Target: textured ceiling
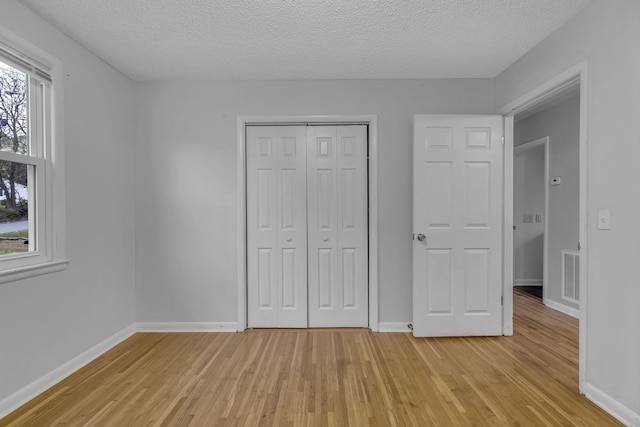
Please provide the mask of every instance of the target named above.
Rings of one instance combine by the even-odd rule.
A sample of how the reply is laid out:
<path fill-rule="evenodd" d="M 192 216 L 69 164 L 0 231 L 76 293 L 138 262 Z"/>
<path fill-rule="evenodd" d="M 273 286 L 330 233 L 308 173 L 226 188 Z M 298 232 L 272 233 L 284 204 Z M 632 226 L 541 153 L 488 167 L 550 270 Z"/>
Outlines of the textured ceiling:
<path fill-rule="evenodd" d="M 17 0 L 110 64 L 134 80 L 341 79 L 473 77 L 494 77 L 588 4 L 589 0 L 97 0 Z"/>

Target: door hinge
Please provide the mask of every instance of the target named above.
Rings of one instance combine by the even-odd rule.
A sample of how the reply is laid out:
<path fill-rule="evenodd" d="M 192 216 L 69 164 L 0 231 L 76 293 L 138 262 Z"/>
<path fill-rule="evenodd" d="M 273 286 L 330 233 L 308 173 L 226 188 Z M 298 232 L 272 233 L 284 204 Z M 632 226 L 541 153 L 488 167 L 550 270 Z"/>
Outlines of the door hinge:
<path fill-rule="evenodd" d="M 504 305 L 504 296 L 501 296 L 501 305 Z"/>
<path fill-rule="evenodd" d="M 506 144 L 505 143 L 505 137 L 503 134 L 501 137 L 502 145 Z"/>
<path fill-rule="evenodd" d="M 415 233 L 413 233 L 412 236 L 412 240 L 415 240 Z"/>

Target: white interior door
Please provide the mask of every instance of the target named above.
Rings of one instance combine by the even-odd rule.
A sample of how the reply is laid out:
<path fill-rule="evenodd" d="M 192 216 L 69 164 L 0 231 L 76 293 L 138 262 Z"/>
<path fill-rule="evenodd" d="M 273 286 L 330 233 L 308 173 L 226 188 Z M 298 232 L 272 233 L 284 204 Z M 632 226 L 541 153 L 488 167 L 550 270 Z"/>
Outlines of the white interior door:
<path fill-rule="evenodd" d="M 307 272 L 306 157 L 306 126 L 247 126 L 247 235 L 248 327 L 281 327 L 302 328 L 307 327 Z"/>
<path fill-rule="evenodd" d="M 367 174 L 367 130 L 365 125 L 353 126 L 312 126 L 308 128 L 307 173 L 308 197 L 308 233 L 309 327 L 368 327 L 368 287 Z"/>
<path fill-rule="evenodd" d="M 416 115 L 414 119 L 414 179 L 413 308 L 413 331 L 415 336 L 448 336 L 501 335 L 502 310 L 501 303 L 502 292 L 503 154 L 503 122 L 500 116 L 481 117 Z"/>

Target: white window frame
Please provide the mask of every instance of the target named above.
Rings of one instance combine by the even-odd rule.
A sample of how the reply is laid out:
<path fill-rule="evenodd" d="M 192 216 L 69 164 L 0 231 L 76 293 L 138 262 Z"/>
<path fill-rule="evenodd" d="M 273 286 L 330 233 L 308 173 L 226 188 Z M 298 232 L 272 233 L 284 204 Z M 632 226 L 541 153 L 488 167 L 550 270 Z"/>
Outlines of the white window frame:
<path fill-rule="evenodd" d="M 27 155 L 4 151 L 0 151 L 0 160 L 26 164 L 28 168 L 29 217 L 29 251 L 21 253 L 0 256 L 0 284 L 64 270 L 69 262 L 66 256 L 65 219 L 64 145 L 63 90 L 63 73 L 61 61 L 44 52 L 0 26 L 0 61 L 26 74 L 28 81 L 28 102 L 29 150 Z"/>

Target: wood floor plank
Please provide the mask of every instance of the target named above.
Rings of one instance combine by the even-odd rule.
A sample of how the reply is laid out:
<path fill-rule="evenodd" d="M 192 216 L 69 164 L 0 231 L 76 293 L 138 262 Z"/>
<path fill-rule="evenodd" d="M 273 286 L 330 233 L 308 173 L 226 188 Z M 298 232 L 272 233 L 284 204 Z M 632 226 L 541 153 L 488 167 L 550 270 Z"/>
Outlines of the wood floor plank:
<path fill-rule="evenodd" d="M 385 334 L 356 329 L 334 330 L 252 330 L 236 334 L 200 333 L 138 333 L 1 420 L 0 426 L 389 426 L 558 426 L 615 426 L 620 424 L 578 393 L 578 321 L 548 308 L 531 297 L 515 293 L 514 337 L 418 338 L 402 333 Z"/>

